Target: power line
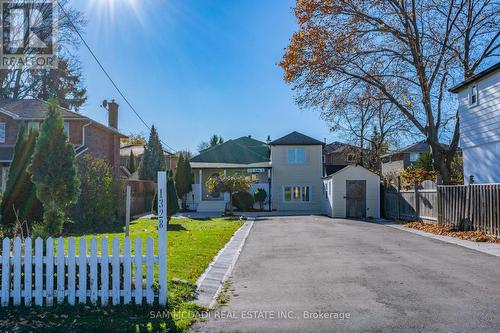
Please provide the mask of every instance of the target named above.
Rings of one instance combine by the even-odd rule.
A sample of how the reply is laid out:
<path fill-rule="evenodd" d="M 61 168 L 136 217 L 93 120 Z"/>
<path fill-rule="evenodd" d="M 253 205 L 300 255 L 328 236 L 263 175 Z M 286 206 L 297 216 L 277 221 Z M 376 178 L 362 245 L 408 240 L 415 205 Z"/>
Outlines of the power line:
<path fill-rule="evenodd" d="M 147 123 L 140 115 L 135 109 L 118 86 L 104 67 L 81 34 L 75 25 L 72 21 L 64 8 L 58 0 L 56 0 L 59 7 L 70 24 L 94 59 L 100 68 L 114 87 L 126 103 L 143 124 L 151 131 L 151 126 L 147 124 Z M 175 153 L 176 150 L 164 142 L 160 138 L 160 142 Z"/>

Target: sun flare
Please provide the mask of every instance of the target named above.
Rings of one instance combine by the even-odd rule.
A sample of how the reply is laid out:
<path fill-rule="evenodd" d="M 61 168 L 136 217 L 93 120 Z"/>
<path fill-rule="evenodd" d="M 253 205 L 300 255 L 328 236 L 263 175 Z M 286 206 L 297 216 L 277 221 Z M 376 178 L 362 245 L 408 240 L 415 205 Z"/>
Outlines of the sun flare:
<path fill-rule="evenodd" d="M 142 15 L 141 8 L 139 0 L 89 0 L 87 6 L 87 10 L 91 13 L 99 18 L 100 24 L 107 22 L 107 24 L 115 25 L 115 19 L 119 11 L 127 11 L 132 13 L 138 20 L 142 22 Z"/>

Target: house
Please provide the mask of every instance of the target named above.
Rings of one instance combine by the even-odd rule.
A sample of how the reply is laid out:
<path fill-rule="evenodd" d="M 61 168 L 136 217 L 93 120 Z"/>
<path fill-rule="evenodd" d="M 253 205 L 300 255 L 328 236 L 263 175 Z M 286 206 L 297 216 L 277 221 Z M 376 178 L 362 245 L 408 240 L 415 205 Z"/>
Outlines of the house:
<path fill-rule="evenodd" d="M 143 144 L 125 144 L 120 147 L 120 166 L 122 174 L 122 178 L 131 179 L 138 179 L 138 168 L 141 160 L 144 153 L 145 147 Z M 164 149 L 164 154 L 166 166 L 168 170 L 175 170 L 177 165 L 178 155 L 175 154 Z M 135 172 L 131 173 L 130 170 L 130 155 L 132 151 L 135 157 L 136 167 Z"/>
<path fill-rule="evenodd" d="M 268 143 L 253 139 L 249 136 L 227 141 L 221 144 L 203 151 L 198 155 L 192 158 L 190 162 L 195 176 L 192 193 L 188 194 L 188 205 L 200 211 L 214 211 L 223 212 L 229 200 L 228 194 L 210 193 L 205 185 L 209 177 L 225 174 L 238 174 L 246 176 L 251 184 L 250 194 L 259 188 L 265 190 L 268 195 L 266 209 L 285 211 L 299 211 L 320 212 L 321 208 L 323 167 L 322 158 L 323 142 L 317 140 L 297 132 L 293 132 L 285 136 Z"/>
<path fill-rule="evenodd" d="M 323 178 L 323 187 L 324 185 L 322 210 L 325 214 L 331 217 L 344 218 L 380 218 L 380 179 L 378 175 L 358 165 L 350 165 L 341 169 L 334 173 Z"/>
<path fill-rule="evenodd" d="M 469 183 L 472 176 L 475 183 L 500 183 L 500 63 L 494 65 L 451 88 L 450 92 L 457 94 L 459 103 L 458 112 L 460 123 L 460 146 L 463 155 L 464 177 L 464 182 Z"/>
<path fill-rule="evenodd" d="M 110 166 L 114 175 L 119 176 L 120 138 L 127 137 L 118 131 L 118 104 L 112 101 L 107 103 L 108 119 L 108 125 L 101 124 L 79 113 L 60 107 L 59 110 L 64 121 L 64 128 L 70 141 L 74 145 L 77 158 L 83 154 L 90 154 L 107 162 Z M 0 103 L 0 152 L 1 186 L 2 192 L 4 191 L 9 167 L 12 161 L 14 148 L 19 130 L 22 124 L 26 124 L 30 128 L 39 128 L 41 123 L 46 117 L 48 110 L 48 103 L 38 99 L 2 99 Z"/>
<path fill-rule="evenodd" d="M 391 152 L 386 154 L 381 157 L 382 159 L 381 172 L 384 177 L 396 175 L 411 165 L 415 164 L 421 155 L 422 154 L 429 151 L 429 145 L 425 141 L 421 141 L 410 145 L 400 150 Z"/>
<path fill-rule="evenodd" d="M 325 173 L 329 175 L 343 168 L 348 165 L 357 164 L 357 157 L 361 155 L 362 148 L 352 145 L 345 143 L 336 141 L 325 145 L 323 149 L 323 156 L 325 169 Z"/>

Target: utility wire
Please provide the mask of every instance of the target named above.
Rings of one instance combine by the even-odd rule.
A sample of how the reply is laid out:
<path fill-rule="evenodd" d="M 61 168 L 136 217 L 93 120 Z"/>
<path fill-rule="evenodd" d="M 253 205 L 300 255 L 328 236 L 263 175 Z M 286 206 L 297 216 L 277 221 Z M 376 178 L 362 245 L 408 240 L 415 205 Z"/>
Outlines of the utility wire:
<path fill-rule="evenodd" d="M 147 123 L 135 109 L 121 90 L 104 67 L 100 61 L 90 47 L 84 38 L 70 18 L 68 14 L 64 8 L 58 0 L 56 2 L 73 29 L 77 34 L 100 68 L 114 87 L 126 103 L 143 124 L 151 131 L 151 126 Z M 164 142 L 160 138 L 160 142 L 175 153 L 176 150 Z"/>

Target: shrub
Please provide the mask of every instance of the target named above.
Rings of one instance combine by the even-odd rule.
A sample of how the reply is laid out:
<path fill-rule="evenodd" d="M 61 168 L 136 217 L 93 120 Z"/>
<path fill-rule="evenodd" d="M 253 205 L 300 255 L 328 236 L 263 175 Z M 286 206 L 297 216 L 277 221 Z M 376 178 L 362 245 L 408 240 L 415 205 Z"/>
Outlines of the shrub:
<path fill-rule="evenodd" d="M 71 212 L 74 223 L 71 229 L 79 231 L 100 231 L 104 230 L 114 222 L 116 211 L 114 188 L 114 183 L 110 168 L 104 160 L 87 155 L 84 155 L 79 159 L 77 164 L 78 168 L 77 173 L 81 185 L 81 193 L 79 199 Z"/>
<path fill-rule="evenodd" d="M 239 191 L 233 194 L 233 203 L 238 209 L 242 211 L 246 211 L 250 210 L 253 206 L 254 202 L 254 199 L 252 195 L 246 191 Z"/>
<path fill-rule="evenodd" d="M 220 192 L 225 192 L 229 193 L 230 199 L 230 216 L 234 212 L 232 211 L 234 203 L 232 201 L 234 196 L 233 194 L 239 191 L 246 191 L 250 188 L 250 184 L 245 176 L 239 175 L 221 175 L 223 176 L 210 177 L 206 182 L 206 186 L 209 193 Z"/>
<path fill-rule="evenodd" d="M 267 200 L 267 193 L 264 189 L 258 188 L 254 193 L 254 201 L 259 203 L 260 208 L 262 211 L 266 198 Z"/>

